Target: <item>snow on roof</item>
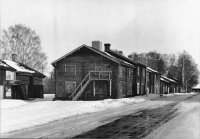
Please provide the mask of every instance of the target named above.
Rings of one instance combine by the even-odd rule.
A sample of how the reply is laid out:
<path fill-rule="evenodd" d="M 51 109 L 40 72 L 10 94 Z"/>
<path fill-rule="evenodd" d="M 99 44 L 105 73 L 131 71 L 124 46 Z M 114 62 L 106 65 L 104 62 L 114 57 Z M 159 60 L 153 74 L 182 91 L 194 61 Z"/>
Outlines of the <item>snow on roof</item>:
<path fill-rule="evenodd" d="M 194 89 L 200 89 L 200 84 L 197 85 L 191 88 Z"/>
<path fill-rule="evenodd" d="M 160 78 L 161 81 L 168 82 L 168 83 L 170 82 L 162 78 Z"/>
<path fill-rule="evenodd" d="M 17 72 L 22 72 L 31 73 L 35 73 L 35 71 L 31 70 L 30 70 L 16 62 L 8 60 L 1 60 L 11 67 L 17 70 Z"/>
<path fill-rule="evenodd" d="M 7 67 L 8 67 L 8 66 L 0 61 L 0 66 Z"/>
<path fill-rule="evenodd" d="M 163 78 L 175 83 L 178 83 L 176 81 L 165 76 L 161 76 L 161 80 Z"/>
<path fill-rule="evenodd" d="M 116 60 L 124 63 L 131 66 L 133 65 L 121 59 L 117 58 L 110 54 L 106 52 L 102 52 L 109 56 L 113 58 L 113 59 L 117 59 Z"/>
<path fill-rule="evenodd" d="M 159 73 L 158 71 L 151 69 L 153 68 L 147 67 L 147 70 L 154 72 Z"/>

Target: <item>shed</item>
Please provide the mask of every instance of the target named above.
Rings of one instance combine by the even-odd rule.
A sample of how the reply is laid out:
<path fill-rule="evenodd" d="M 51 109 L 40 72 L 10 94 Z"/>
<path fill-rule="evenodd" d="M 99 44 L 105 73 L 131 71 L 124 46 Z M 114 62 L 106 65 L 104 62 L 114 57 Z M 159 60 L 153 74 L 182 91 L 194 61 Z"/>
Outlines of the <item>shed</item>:
<path fill-rule="evenodd" d="M 196 92 L 200 93 L 200 84 L 197 85 L 193 87 L 192 86 L 192 91 L 195 92 Z"/>
<path fill-rule="evenodd" d="M 2 98 L 7 99 L 5 98 L 18 99 L 37 98 L 43 98 L 43 78 L 47 77 L 45 75 L 22 63 L 14 61 L 6 60 L 0 60 L 0 72 L 1 78 L 0 82 L 1 90 L 0 89 Z"/>

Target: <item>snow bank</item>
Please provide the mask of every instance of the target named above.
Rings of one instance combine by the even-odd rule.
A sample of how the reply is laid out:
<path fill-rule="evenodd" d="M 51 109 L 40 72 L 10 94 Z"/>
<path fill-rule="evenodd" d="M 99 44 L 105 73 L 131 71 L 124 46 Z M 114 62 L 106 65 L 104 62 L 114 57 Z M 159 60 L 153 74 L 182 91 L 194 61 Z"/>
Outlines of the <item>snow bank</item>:
<path fill-rule="evenodd" d="M 148 100 L 149 98 L 142 96 L 130 98 L 116 99 L 109 99 L 98 101 L 52 101 L 53 97 L 54 99 L 54 94 L 45 94 L 43 99 L 36 99 L 32 101 L 18 100 L 11 100 L 7 99 L 1 100 L 1 134 L 14 131 L 14 130 L 18 130 L 34 126 L 39 126 L 37 125 L 45 124 L 61 119 L 66 118 L 70 118 L 79 116 L 96 112 L 108 109 L 116 108 L 124 105 L 142 102 Z"/>
<path fill-rule="evenodd" d="M 177 95 L 193 95 L 198 93 L 195 92 L 192 92 L 188 93 L 173 93 L 167 94 L 163 94 L 163 96 L 170 97 Z"/>

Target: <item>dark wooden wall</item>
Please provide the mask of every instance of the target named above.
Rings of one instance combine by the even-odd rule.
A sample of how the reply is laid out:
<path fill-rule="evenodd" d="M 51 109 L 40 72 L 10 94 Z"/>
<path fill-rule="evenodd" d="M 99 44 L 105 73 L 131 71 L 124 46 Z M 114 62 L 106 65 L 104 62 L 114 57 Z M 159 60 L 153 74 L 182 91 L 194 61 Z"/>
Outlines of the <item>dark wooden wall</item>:
<path fill-rule="evenodd" d="M 137 69 L 136 74 L 136 79 L 137 77 L 136 82 L 137 82 L 136 87 L 137 88 L 135 96 L 136 95 L 142 95 L 146 94 L 146 68 L 142 66 L 138 65 L 136 71 Z"/>
<path fill-rule="evenodd" d="M 6 80 L 6 70 L 4 70 L 0 69 L 0 85 L 4 85 L 4 81 Z"/>
<path fill-rule="evenodd" d="M 55 72 L 56 70 L 56 98 L 61 98 L 66 99 L 72 94 L 68 93 L 65 93 L 65 81 L 74 81 L 76 82 L 76 86 L 78 86 L 88 73 L 90 71 L 95 71 L 95 65 L 101 66 L 105 64 L 109 65 L 112 72 L 112 94 L 111 98 L 118 98 L 117 91 L 118 93 L 118 82 L 117 78 L 118 70 L 118 64 L 94 52 L 84 47 L 74 53 L 56 63 Z M 76 75 L 65 75 L 65 64 L 72 65 L 76 64 Z M 92 89 L 92 81 L 91 83 L 85 92 L 86 94 L 90 94 L 93 92 Z M 81 99 L 85 99 L 84 96 L 80 96 L 84 98 Z"/>
<path fill-rule="evenodd" d="M 88 73 L 90 71 L 95 71 L 95 65 L 101 67 L 105 65 L 109 65 L 109 67 L 112 72 L 112 85 L 111 96 L 107 94 L 109 94 L 109 88 L 110 86 L 108 81 L 100 81 L 103 82 L 99 84 L 106 84 L 107 86 L 107 93 L 105 94 L 97 94 L 93 95 L 93 82 L 91 82 L 79 99 L 82 100 L 94 100 L 108 98 L 121 98 L 131 96 L 135 95 L 134 94 L 134 90 L 135 86 L 134 82 L 135 74 L 136 74 L 133 67 L 129 67 L 122 65 L 119 66 L 119 64 L 92 51 L 86 48 L 82 48 L 78 51 L 77 51 L 65 58 L 56 63 L 55 72 L 56 70 L 56 98 L 59 99 L 68 99 L 71 94 L 72 93 L 65 93 L 65 81 L 76 81 L 76 85 L 77 87 Z M 76 75 L 65 75 L 65 64 L 72 65 L 76 64 Z M 122 67 L 122 76 L 119 76 L 119 68 Z M 130 77 L 129 75 L 129 70 L 132 69 L 133 73 Z M 94 82 L 98 83 L 98 80 Z"/>

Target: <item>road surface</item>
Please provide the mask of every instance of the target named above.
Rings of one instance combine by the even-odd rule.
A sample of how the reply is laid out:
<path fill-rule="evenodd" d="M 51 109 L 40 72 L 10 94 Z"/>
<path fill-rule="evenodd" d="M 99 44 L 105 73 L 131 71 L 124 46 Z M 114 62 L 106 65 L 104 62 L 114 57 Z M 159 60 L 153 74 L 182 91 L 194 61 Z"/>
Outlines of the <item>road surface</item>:
<path fill-rule="evenodd" d="M 182 96 L 166 97 L 157 100 L 128 105 L 119 108 L 107 110 L 91 114 L 69 119 L 65 119 L 40 126 L 35 127 L 24 130 L 19 131 L 4 135 L 1 137 L 12 138 L 114 138 L 148 138 L 158 138 L 156 139 L 164 138 L 168 139 L 177 138 L 191 138 L 198 139 L 200 132 L 199 124 L 200 120 L 198 116 L 200 111 L 200 95 L 180 95 Z M 183 130 L 187 130 L 187 135 L 183 134 Z M 195 130 L 191 128 L 195 126 Z"/>

